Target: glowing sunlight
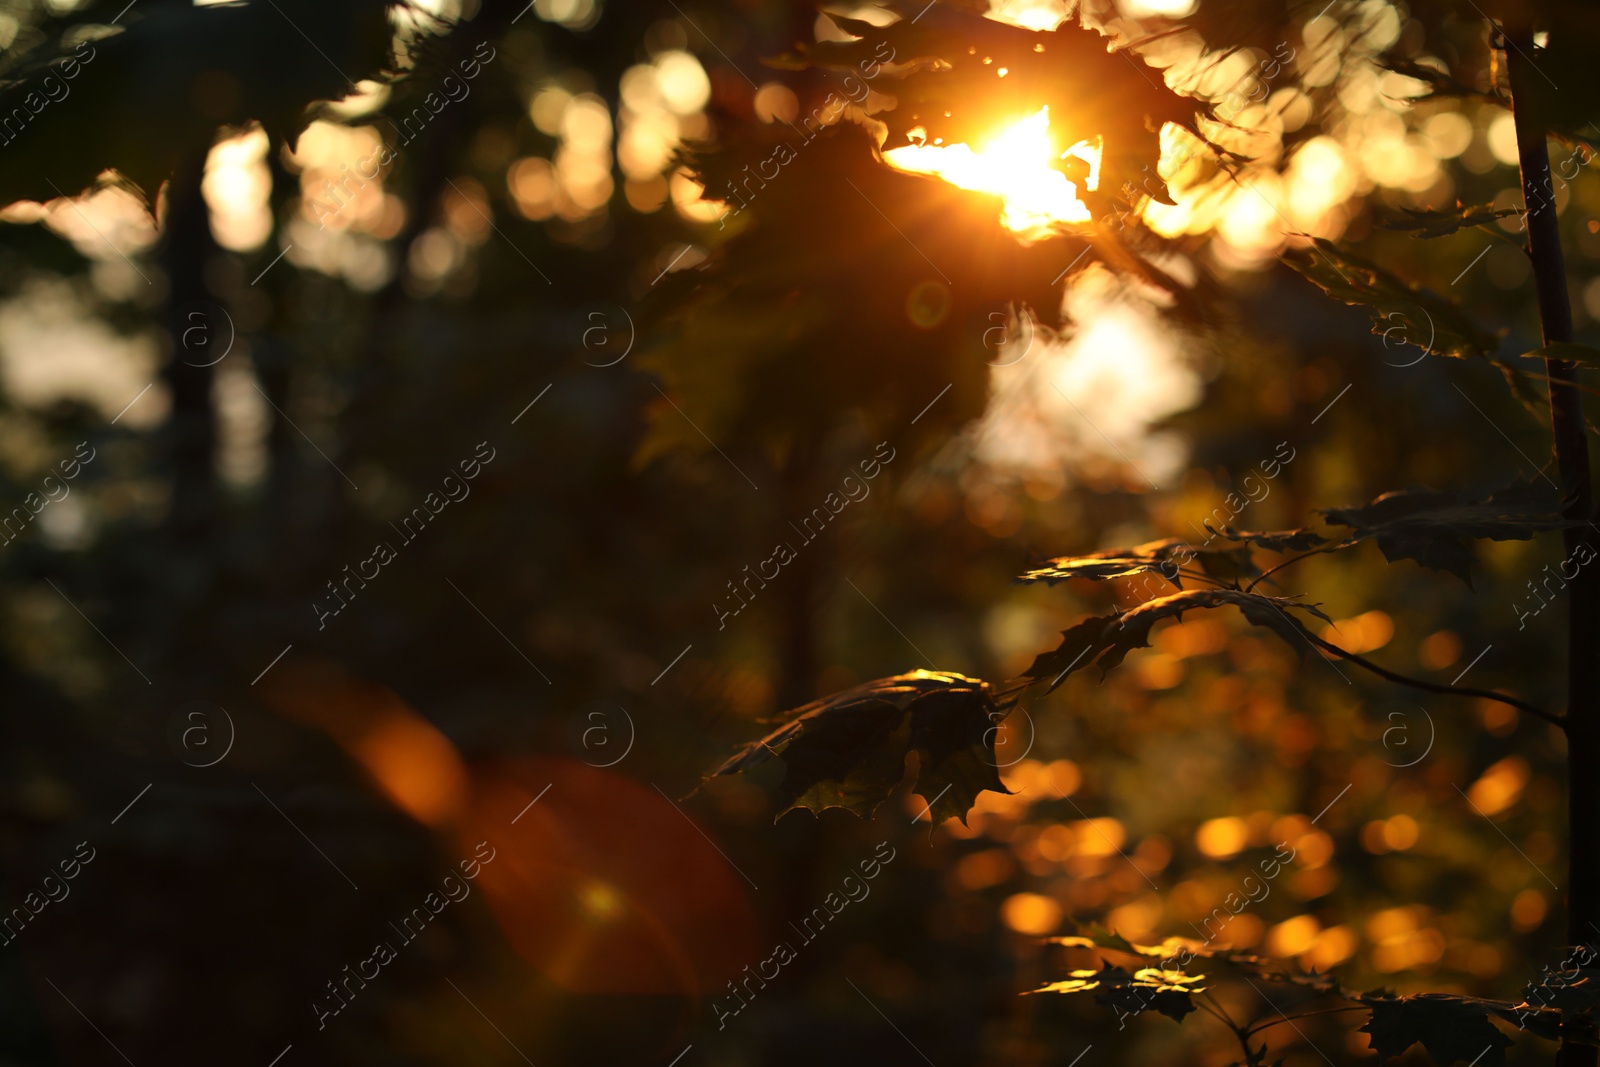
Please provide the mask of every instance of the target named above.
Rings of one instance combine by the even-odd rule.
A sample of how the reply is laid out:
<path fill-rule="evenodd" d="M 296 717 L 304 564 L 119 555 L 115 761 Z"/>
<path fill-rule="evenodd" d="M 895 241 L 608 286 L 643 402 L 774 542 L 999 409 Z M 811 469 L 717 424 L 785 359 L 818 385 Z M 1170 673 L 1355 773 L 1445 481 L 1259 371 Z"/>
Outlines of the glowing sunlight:
<path fill-rule="evenodd" d="M 1091 191 L 1098 187 L 1101 151 L 1098 142 L 1081 141 L 1061 151 L 1049 134 L 1049 107 L 1011 124 L 976 151 L 966 144 L 927 144 L 924 138 L 884 153 L 885 160 L 901 171 L 937 176 L 960 188 L 1000 195 L 1004 201 L 1002 220 L 1008 228 L 1021 234 L 1040 235 L 1059 225 L 1089 222 L 1092 214 L 1078 195 L 1078 186 L 1058 167 L 1062 160 L 1075 159 L 1086 165 L 1085 187 Z"/>

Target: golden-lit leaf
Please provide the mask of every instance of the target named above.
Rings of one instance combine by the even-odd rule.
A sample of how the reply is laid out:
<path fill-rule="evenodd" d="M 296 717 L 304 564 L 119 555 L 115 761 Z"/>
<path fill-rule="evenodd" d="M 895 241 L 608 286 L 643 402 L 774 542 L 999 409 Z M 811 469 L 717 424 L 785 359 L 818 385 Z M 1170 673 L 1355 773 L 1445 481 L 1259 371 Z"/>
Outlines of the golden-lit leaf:
<path fill-rule="evenodd" d="M 1152 571 L 1181 589 L 1183 581 L 1182 567 L 1190 561 L 1196 562 L 1209 574 L 1215 577 L 1218 570 L 1240 576 L 1250 568 L 1249 552 L 1244 549 L 1221 550 L 1198 548 L 1181 539 L 1169 539 L 1123 549 L 1115 549 L 1079 556 L 1056 558 L 1017 577 L 1014 581 L 1021 584 L 1043 581 L 1052 584 L 1072 578 L 1080 578 L 1098 581 Z"/>
<path fill-rule="evenodd" d="M 817 812 L 840 806 L 867 817 L 903 781 L 907 755 L 917 753 L 915 792 L 929 798 L 934 822 L 953 817 L 963 820 L 982 790 L 1009 793 L 999 776 L 993 746 L 995 725 L 1003 715 L 985 682 L 955 673 L 921 671 L 872 681 L 801 707 L 786 724 L 747 746 L 712 772 L 712 777 L 741 773 L 775 758 L 783 761 L 786 773 L 778 789 L 785 803 L 778 816 L 800 807 Z"/>
<path fill-rule="evenodd" d="M 1061 993 L 1094 992 L 1096 1004 L 1123 1014 L 1138 1014 L 1147 1009 L 1152 1009 L 1178 1022 L 1195 1009 L 1192 998 L 1194 993 L 1203 992 L 1206 987 L 1198 984 L 1204 977 L 1144 967 L 1133 973 L 1108 962 L 1099 972 L 1074 972 L 1078 977 L 1047 984 L 1032 993 Z"/>

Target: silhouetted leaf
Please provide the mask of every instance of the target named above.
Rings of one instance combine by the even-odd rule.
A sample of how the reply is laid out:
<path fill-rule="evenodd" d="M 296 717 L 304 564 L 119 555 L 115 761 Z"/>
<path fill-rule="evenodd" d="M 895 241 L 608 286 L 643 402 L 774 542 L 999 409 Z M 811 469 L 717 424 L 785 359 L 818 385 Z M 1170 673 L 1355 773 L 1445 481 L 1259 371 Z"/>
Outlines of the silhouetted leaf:
<path fill-rule="evenodd" d="M 1161 953 L 1158 948 L 1136 945 L 1114 931 L 1095 923 L 1088 926 L 1085 934 L 1045 938 L 1044 942 L 1048 944 L 1058 944 L 1071 947 L 1102 948 L 1133 955 L 1156 957 Z"/>
<path fill-rule="evenodd" d="M 1291 250 L 1283 255 L 1288 264 L 1330 295 L 1349 305 L 1367 307 L 1373 316 L 1373 332 L 1384 336 L 1386 344 L 1410 344 L 1432 353 L 1461 358 L 1491 356 L 1499 344 L 1496 337 L 1481 327 L 1451 302 L 1426 290 L 1412 287 L 1384 269 L 1340 249 L 1330 241 L 1316 237 L 1313 248 Z"/>
<path fill-rule="evenodd" d="M 147 13 L 133 7 L 116 26 L 83 25 L 61 56 L 40 56 L 0 91 L 0 115 L 25 117 L 6 145 L 7 164 L 0 178 L 0 204 L 26 199 L 45 201 L 79 192 L 95 184 L 102 171 L 113 169 L 153 204 L 157 190 L 180 158 L 206 152 L 218 130 L 259 121 L 276 140 L 292 139 L 310 121 L 309 105 L 345 97 L 356 91 L 355 79 L 383 77 L 392 61 L 388 0 L 325 4 L 304 0 L 254 0 L 202 6 L 164 4 Z"/>
<path fill-rule="evenodd" d="M 1001 713 L 986 682 L 957 674 L 920 671 L 872 681 L 797 708 L 794 719 L 743 749 L 711 773 L 713 777 L 739 773 L 778 757 L 786 767 L 779 790 L 786 804 L 778 817 L 798 807 L 820 812 L 830 807 L 844 807 L 866 817 L 902 782 L 908 753 L 917 753 L 916 791 L 930 800 L 933 821 L 964 817 L 982 790 L 1009 793 L 999 777 L 993 749 L 994 729 Z"/>
<path fill-rule="evenodd" d="M 1402 1054 L 1413 1044 L 1420 1042 L 1438 1067 L 1446 1067 L 1457 1062 L 1474 1063 L 1482 1067 L 1505 1064 L 1504 1049 L 1513 1042 L 1489 1021 L 1492 1003 L 1471 998 L 1442 994 L 1421 994 L 1400 997 L 1367 994 L 1358 999 L 1372 1009 L 1372 1016 L 1360 1030 L 1369 1035 L 1370 1047 L 1377 1052 L 1380 1062 Z"/>
<path fill-rule="evenodd" d="M 1408 558 L 1430 568 L 1455 574 L 1470 585 L 1470 569 L 1474 559 L 1469 539 L 1528 540 L 1537 532 L 1570 524 L 1558 514 L 1555 497 L 1534 482 L 1519 480 L 1481 500 L 1465 494 L 1419 490 L 1389 492 L 1364 506 L 1328 509 L 1323 512 L 1330 524 L 1353 528 L 1355 539 L 1373 539 L 1390 562 Z"/>
<path fill-rule="evenodd" d="M 1242 531 L 1230 526 L 1225 526 L 1215 532 L 1228 539 L 1279 553 L 1305 551 L 1332 543 L 1328 537 L 1314 531 L 1303 529 L 1283 531 Z"/>
<path fill-rule="evenodd" d="M 895 3 L 903 18 L 884 27 L 837 15 L 828 16 L 854 40 L 818 42 L 805 50 L 803 59 L 825 67 L 875 70 L 890 55 L 894 64 L 883 69 L 881 91 L 892 94 L 898 106 L 876 116 L 887 124 L 889 149 L 908 143 L 907 134 L 914 128 L 925 130 L 928 141 L 974 144 L 994 129 L 996 116 L 1020 118 L 1049 105 L 1052 129 L 1063 145 L 1102 136 L 1101 192 L 1118 193 L 1126 183 L 1166 201 L 1165 182 L 1156 174 L 1162 124 L 1175 122 L 1203 140 L 1196 114 L 1209 112 L 1209 104 L 1173 92 L 1160 72 L 1126 49 L 1114 49 L 1110 38 L 1068 20 L 1052 31 L 1034 31 L 1006 24 L 951 4 Z"/>
<path fill-rule="evenodd" d="M 1400 215 L 1382 222 L 1385 229 L 1409 232 L 1420 238 L 1432 238 L 1453 234 L 1462 229 L 1489 225 L 1503 218 L 1521 214 L 1521 208 L 1496 208 L 1491 204 L 1466 207 L 1459 204 L 1453 210 L 1441 210 L 1401 209 Z"/>
<path fill-rule="evenodd" d="M 1429 91 L 1411 99 L 1420 100 L 1435 97 L 1455 97 L 1475 99 L 1503 106 L 1509 106 L 1509 99 L 1497 92 L 1487 92 L 1465 83 L 1435 68 L 1401 56 L 1387 56 L 1380 62 L 1384 68 L 1424 83 Z"/>
<path fill-rule="evenodd" d="M 1586 945 L 1570 949 L 1565 961 L 1557 967 L 1545 967 L 1539 980 L 1528 982 L 1523 991 L 1524 1003 L 1517 1006 L 1518 1025 L 1545 1009 L 1566 1013 L 1579 1012 L 1592 1014 L 1600 1005 L 1600 966 L 1595 966 L 1595 951 Z"/>
<path fill-rule="evenodd" d="M 783 455 L 847 403 L 886 435 L 894 427 L 896 446 L 914 447 L 921 437 L 941 437 L 981 414 L 987 401 L 995 315 L 1014 305 L 1032 309 L 1041 333 L 1061 321 L 1058 279 L 1083 251 L 1083 241 L 1062 237 L 1023 244 L 1001 224 L 999 200 L 960 189 L 938 179 L 895 171 L 881 162 L 871 133 L 847 120 L 812 134 L 776 125 L 701 147 L 686 161 L 711 196 L 728 199 L 727 232 L 701 268 L 670 272 L 655 285 L 640 330 L 654 340 L 641 351 L 640 366 L 658 374 L 681 411 L 663 401 L 650 413 L 651 429 L 638 454 L 640 464 L 671 450 L 710 451 L 707 438 L 737 457 L 740 450 Z M 770 181 L 750 180 L 765 160 Z M 907 383 L 931 384 L 924 394 Z M 834 383 L 851 381 L 845 394 Z"/>
<path fill-rule="evenodd" d="M 1239 608 L 1249 622 L 1272 629 L 1303 656 L 1308 643 L 1301 625 L 1286 613 L 1293 607 L 1327 618 L 1318 608 L 1289 599 L 1272 597 L 1231 589 L 1205 589 L 1186 591 L 1151 600 L 1127 611 L 1091 617 L 1063 631 L 1063 641 L 1057 649 L 1039 655 L 1023 676 L 1037 680 L 1050 679 L 1048 690 L 1053 691 L 1068 675 L 1098 663 L 1103 676 L 1122 662 L 1129 651 L 1148 646 L 1151 628 L 1162 619 L 1180 617 L 1184 611 L 1231 606 Z"/>

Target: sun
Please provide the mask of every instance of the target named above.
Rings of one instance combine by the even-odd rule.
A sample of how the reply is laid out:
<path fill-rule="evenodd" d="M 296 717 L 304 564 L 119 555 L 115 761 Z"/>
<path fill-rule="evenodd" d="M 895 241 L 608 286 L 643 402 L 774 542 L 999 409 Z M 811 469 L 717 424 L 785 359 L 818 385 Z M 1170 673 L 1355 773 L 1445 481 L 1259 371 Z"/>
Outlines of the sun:
<path fill-rule="evenodd" d="M 1003 202 L 1002 222 L 1008 229 L 1029 236 L 1041 236 L 1061 224 L 1081 224 L 1091 221 L 1090 211 L 1078 195 L 1078 186 L 1057 166 L 1062 159 L 1076 158 L 1088 166 L 1084 184 L 1089 191 L 1098 188 L 1101 153 L 1099 139 L 1079 142 L 1062 151 L 1050 135 L 1049 107 L 1010 124 L 975 150 L 964 143 L 946 145 L 926 143 L 926 134 L 920 127 L 909 132 L 913 143 L 883 153 L 889 165 L 906 172 L 936 176 L 958 187 L 1002 196 Z"/>

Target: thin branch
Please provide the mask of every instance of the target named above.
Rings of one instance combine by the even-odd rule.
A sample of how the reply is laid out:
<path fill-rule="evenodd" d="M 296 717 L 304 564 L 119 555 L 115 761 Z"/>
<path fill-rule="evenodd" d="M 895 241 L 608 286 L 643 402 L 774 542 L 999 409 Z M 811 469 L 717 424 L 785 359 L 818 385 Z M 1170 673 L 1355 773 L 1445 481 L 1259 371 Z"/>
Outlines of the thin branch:
<path fill-rule="evenodd" d="M 1334 654 L 1390 681 L 1425 691 L 1454 696 L 1480 698 L 1506 704 L 1566 730 L 1568 719 L 1516 698 L 1490 690 L 1436 683 L 1410 677 L 1388 669 L 1360 655 L 1325 640 L 1314 633 L 1303 623 L 1280 610 L 1280 614 L 1309 642 L 1320 649 Z M 993 692 L 998 705 L 1009 706 L 1029 687 L 1050 681 L 1045 677 L 1024 677 L 1001 683 Z M 1091 649 L 1092 645 L 1085 649 L 1085 654 Z"/>
<path fill-rule="evenodd" d="M 1245 1056 L 1245 1063 L 1256 1063 L 1256 1058 L 1249 1045 L 1249 1035 L 1245 1028 L 1234 1022 L 1221 1006 L 1209 992 L 1204 991 L 1191 999 L 1194 1004 L 1226 1025 L 1241 1045 Z"/>
<path fill-rule="evenodd" d="M 1332 1008 L 1280 1017 L 1251 1027 L 1245 1034 L 1251 1036 L 1264 1030 L 1285 1022 L 1319 1016 L 1354 1011 L 1371 1011 L 1366 1005 L 1347 1005 L 1347 1006 Z"/>
<path fill-rule="evenodd" d="M 1566 719 L 1529 703 L 1494 691 L 1429 682 L 1397 673 L 1381 666 L 1361 656 L 1322 639 L 1295 620 L 1301 631 L 1312 643 L 1390 681 L 1422 690 L 1446 695 L 1481 698 L 1503 703 L 1565 729 Z"/>

